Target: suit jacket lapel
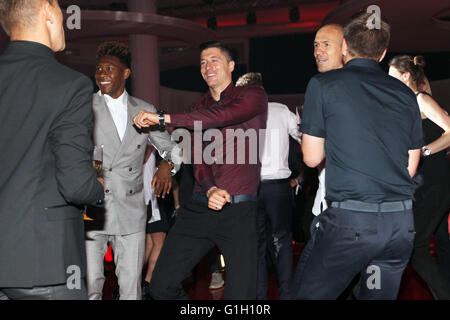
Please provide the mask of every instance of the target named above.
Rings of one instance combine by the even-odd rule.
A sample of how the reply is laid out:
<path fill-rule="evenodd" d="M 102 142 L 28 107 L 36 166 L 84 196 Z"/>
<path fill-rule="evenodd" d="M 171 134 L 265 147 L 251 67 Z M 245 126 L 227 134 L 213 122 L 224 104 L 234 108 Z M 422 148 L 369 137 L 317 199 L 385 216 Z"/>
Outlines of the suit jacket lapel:
<path fill-rule="evenodd" d="M 136 134 L 138 134 L 136 130 L 133 125 L 133 121 L 132 121 L 136 111 L 137 105 L 133 99 L 128 94 L 127 113 L 127 124 L 125 133 L 121 144 L 119 150 L 116 154 L 114 160 L 120 157 L 122 154 L 130 144 Z"/>
<path fill-rule="evenodd" d="M 110 140 L 112 148 L 117 151 L 120 148 L 121 144 L 120 138 L 113 119 L 111 114 L 108 108 L 105 100 L 103 96 L 96 94 L 93 106 L 96 111 L 94 112 L 98 114 L 98 118 L 94 120 L 100 124 L 100 128 L 104 133 L 106 137 Z"/>

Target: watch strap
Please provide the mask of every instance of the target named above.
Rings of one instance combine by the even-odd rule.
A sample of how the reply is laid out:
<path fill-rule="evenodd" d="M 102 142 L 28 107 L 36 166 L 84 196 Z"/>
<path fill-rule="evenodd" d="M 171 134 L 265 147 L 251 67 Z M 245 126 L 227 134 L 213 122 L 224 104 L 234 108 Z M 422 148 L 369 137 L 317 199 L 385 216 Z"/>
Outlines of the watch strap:
<path fill-rule="evenodd" d="M 159 111 L 158 114 L 159 126 L 163 128 L 165 125 L 165 112 L 163 111 Z"/>

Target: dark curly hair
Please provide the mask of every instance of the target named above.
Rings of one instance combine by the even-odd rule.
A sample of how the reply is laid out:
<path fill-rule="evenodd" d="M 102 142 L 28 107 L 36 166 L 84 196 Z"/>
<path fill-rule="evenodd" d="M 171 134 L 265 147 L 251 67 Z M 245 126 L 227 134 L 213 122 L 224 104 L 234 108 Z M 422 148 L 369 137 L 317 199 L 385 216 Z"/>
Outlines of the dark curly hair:
<path fill-rule="evenodd" d="M 98 46 L 96 58 L 98 62 L 103 56 L 113 56 L 118 58 L 127 68 L 131 69 L 131 54 L 129 49 L 127 45 L 123 43 L 116 41 L 106 41 L 102 43 Z"/>

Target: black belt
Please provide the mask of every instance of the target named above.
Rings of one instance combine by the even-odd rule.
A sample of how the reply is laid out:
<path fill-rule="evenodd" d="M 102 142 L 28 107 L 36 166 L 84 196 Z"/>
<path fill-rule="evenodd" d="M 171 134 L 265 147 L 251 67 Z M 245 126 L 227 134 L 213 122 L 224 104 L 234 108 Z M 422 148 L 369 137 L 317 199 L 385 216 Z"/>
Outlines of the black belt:
<path fill-rule="evenodd" d="M 289 183 L 290 181 L 289 177 L 284 179 L 273 179 L 261 180 L 261 183 L 266 184 L 280 184 Z"/>
<path fill-rule="evenodd" d="M 370 203 L 353 200 L 347 200 L 340 202 L 332 202 L 331 205 L 332 207 L 351 210 L 366 212 L 393 212 L 407 210 L 412 209 L 412 200 L 397 201 L 391 202 L 374 203 Z"/>
<path fill-rule="evenodd" d="M 249 195 L 243 194 L 238 194 L 236 195 L 231 195 L 231 204 L 235 204 L 243 202 L 257 202 L 256 198 Z M 206 204 L 208 203 L 208 199 L 205 195 L 197 193 L 193 193 L 192 198 L 193 200 Z"/>

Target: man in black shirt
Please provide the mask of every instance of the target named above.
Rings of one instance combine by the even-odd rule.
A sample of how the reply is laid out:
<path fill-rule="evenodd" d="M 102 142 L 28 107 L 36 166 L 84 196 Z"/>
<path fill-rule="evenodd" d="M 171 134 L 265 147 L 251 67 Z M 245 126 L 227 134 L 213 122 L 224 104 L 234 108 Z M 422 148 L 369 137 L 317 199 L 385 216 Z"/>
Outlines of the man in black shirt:
<path fill-rule="evenodd" d="M 336 299 L 357 273 L 362 273 L 357 297 L 361 299 L 396 299 L 401 277 L 410 257 L 413 245 L 414 233 L 412 202 L 415 186 L 412 177 L 415 173 L 420 156 L 420 149 L 423 144 L 419 109 L 413 92 L 399 81 L 386 74 L 377 64 L 385 57 L 390 35 L 390 26 L 382 20 L 379 28 L 370 29 L 367 22 L 371 16 L 365 13 L 354 17 L 344 27 L 343 49 L 345 66 L 341 69 L 319 74 L 311 79 L 306 92 L 302 124 L 304 162 L 311 167 L 317 166 L 326 155 L 327 161 L 326 184 L 326 199 L 331 202 L 331 207 L 315 218 L 312 224 L 312 237 L 304 251 L 298 265 L 295 282 L 299 290 L 293 293 L 295 299 Z"/>

